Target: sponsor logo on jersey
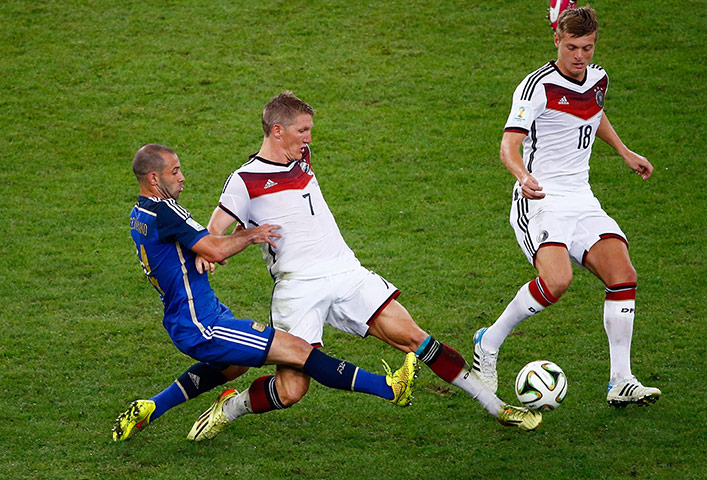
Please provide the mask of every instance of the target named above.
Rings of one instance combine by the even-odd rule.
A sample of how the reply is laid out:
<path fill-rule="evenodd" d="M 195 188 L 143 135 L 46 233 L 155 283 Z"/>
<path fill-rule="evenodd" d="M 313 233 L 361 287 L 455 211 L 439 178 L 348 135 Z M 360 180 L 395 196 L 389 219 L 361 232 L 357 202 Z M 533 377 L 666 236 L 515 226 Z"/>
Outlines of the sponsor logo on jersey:
<path fill-rule="evenodd" d="M 604 100 L 604 92 L 608 84 L 607 76 L 605 76 L 599 80 L 588 90 L 583 93 L 578 92 L 566 87 L 550 83 L 544 83 L 547 101 L 547 109 L 569 114 L 587 121 L 602 111 Z"/>
<path fill-rule="evenodd" d="M 266 326 L 260 323 L 253 321 L 251 325 L 252 329 L 259 332 L 264 332 L 266 328 Z"/>
<path fill-rule="evenodd" d="M 268 189 L 277 185 L 278 183 L 270 179 L 268 179 L 264 187 L 264 189 Z"/>

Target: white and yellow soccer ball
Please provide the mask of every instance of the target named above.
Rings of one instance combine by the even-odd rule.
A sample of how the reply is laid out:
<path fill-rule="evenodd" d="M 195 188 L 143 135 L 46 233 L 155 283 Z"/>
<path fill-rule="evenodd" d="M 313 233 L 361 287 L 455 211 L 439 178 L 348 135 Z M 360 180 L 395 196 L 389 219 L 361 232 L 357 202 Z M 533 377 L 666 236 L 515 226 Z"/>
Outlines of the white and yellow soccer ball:
<path fill-rule="evenodd" d="M 516 378 L 515 385 L 516 394 L 520 402 L 527 407 L 534 410 L 552 410 L 558 407 L 564 399 L 567 392 L 568 384 L 566 376 L 562 369 L 554 363 L 546 360 L 538 360 L 529 363 L 520 370 Z"/>

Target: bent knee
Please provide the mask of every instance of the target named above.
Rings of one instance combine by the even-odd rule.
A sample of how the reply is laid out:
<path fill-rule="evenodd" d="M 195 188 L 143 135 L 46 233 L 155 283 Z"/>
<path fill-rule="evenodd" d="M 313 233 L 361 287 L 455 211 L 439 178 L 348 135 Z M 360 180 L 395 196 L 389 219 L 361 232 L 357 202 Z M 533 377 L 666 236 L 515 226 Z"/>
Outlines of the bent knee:
<path fill-rule="evenodd" d="M 551 275 L 543 276 L 542 279 L 552 295 L 559 299 L 569 288 L 574 277 L 571 270 L 568 272 L 555 273 Z"/>

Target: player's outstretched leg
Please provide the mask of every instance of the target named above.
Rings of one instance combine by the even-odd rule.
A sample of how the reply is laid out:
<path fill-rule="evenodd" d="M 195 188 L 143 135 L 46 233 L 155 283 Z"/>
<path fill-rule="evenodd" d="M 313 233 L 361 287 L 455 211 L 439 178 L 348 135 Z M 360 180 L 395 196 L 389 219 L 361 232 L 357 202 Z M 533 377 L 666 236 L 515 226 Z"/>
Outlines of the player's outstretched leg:
<path fill-rule="evenodd" d="M 476 331 L 473 337 L 474 349 L 474 356 L 472 368 L 480 383 L 486 388 L 494 394 L 497 390 L 497 372 L 496 368 L 498 356 L 498 351 L 492 352 L 487 350 L 482 347 L 482 339 L 488 328 L 484 327 Z"/>
<path fill-rule="evenodd" d="M 497 420 L 501 425 L 513 427 L 517 427 L 524 431 L 535 431 L 542 423 L 542 414 L 538 411 L 529 409 L 525 407 L 517 407 L 506 404 L 505 403 L 498 412 Z"/>
<path fill-rule="evenodd" d="M 419 369 L 417 358 L 415 354 L 411 352 L 406 355 L 404 365 L 399 369 L 393 373 L 385 360 L 383 360 L 384 366 L 386 373 L 386 383 L 392 388 L 394 396 L 390 401 L 396 405 L 401 406 L 407 406 L 411 405 L 413 397 L 412 392 L 414 381 L 417 377 L 417 373 Z"/>
<path fill-rule="evenodd" d="M 472 369 L 460 354 L 452 348 L 429 336 L 420 346 L 416 353 L 421 361 L 429 366 L 434 373 L 444 380 L 462 389 L 478 402 L 503 425 L 517 427 L 525 431 L 532 431 L 539 427 L 542 422 L 542 413 L 523 407 L 517 407 L 506 404 L 492 392 L 483 385 L 473 373 Z"/>
<path fill-rule="evenodd" d="M 412 399 L 412 389 L 418 368 L 417 357 L 412 353 L 406 354 L 404 365 L 393 374 L 386 363 L 386 376 L 372 374 L 350 363 L 329 356 L 316 349 L 312 349 L 302 371 L 323 385 L 333 388 L 375 395 L 386 399 L 397 405 L 406 406 L 410 404 Z M 227 425 L 244 414 L 253 413 L 261 413 L 284 407 L 278 395 L 274 376 L 258 378 L 250 387 L 240 395 L 234 390 L 225 390 L 212 406 L 198 418 L 187 437 L 191 440 L 200 441 L 212 438 L 225 429 Z M 270 408 L 254 408 L 254 403 L 260 404 L 269 403 Z"/>
<path fill-rule="evenodd" d="M 120 441 L 127 440 L 146 427 L 150 422 L 153 413 L 156 407 L 154 402 L 150 400 L 136 400 L 130 404 L 129 408 L 118 416 L 112 429 L 112 433 L 113 441 Z"/>
<path fill-rule="evenodd" d="M 637 380 L 635 376 L 631 377 L 618 383 L 615 385 L 609 384 L 607 392 L 607 401 L 610 406 L 622 408 L 628 405 L 648 406 L 658 401 L 662 393 L 658 388 L 652 387 L 645 387 Z"/>

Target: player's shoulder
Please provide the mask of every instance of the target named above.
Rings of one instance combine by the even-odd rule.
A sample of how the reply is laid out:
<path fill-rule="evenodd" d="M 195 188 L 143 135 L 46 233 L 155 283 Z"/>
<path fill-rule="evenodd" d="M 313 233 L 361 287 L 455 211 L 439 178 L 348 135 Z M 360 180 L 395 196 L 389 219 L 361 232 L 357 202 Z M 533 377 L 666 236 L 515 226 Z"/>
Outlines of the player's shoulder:
<path fill-rule="evenodd" d="M 590 64 L 587 68 L 587 72 L 590 81 L 594 81 L 599 80 L 604 77 L 608 77 L 607 73 L 603 67 L 597 64 Z"/>
<path fill-rule="evenodd" d="M 531 72 L 521 81 L 516 90 L 521 100 L 529 100 L 535 91 L 537 86 L 545 82 L 556 70 L 553 62 L 548 62 Z"/>
<path fill-rule="evenodd" d="M 191 217 L 190 213 L 184 208 L 178 204 L 176 200 L 172 198 L 164 199 L 156 197 L 149 197 L 145 203 L 146 209 L 154 213 L 154 215 L 162 219 L 166 217 L 175 217 L 182 220 L 186 220 Z"/>

